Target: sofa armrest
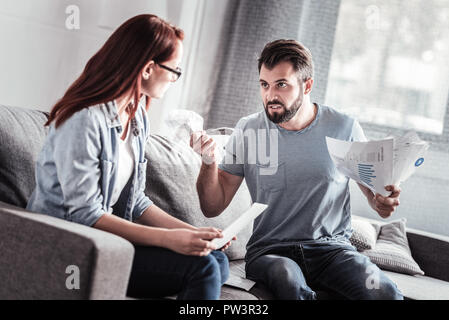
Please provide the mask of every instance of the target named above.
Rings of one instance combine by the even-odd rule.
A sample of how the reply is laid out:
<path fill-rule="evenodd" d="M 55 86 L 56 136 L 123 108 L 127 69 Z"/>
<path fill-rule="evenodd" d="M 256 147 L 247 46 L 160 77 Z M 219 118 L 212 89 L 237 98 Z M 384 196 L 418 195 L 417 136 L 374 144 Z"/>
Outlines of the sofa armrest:
<path fill-rule="evenodd" d="M 0 202 L 0 299 L 125 299 L 134 253 L 134 248 L 130 242 L 113 234 L 89 227 L 45 215 L 30 212 L 23 209 Z"/>
<path fill-rule="evenodd" d="M 407 236 L 412 255 L 425 274 L 427 276 L 446 281 L 449 281 L 449 237 L 435 234 L 414 229 L 407 228 Z"/>

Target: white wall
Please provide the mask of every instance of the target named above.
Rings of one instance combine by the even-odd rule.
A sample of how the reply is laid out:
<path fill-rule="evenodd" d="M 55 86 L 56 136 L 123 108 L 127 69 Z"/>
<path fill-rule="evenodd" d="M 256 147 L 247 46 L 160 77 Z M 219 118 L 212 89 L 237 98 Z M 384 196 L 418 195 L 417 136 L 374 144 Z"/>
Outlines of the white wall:
<path fill-rule="evenodd" d="M 188 105 L 181 100 L 186 98 L 187 82 L 196 79 L 194 65 L 200 40 L 210 44 L 214 41 L 218 42 L 218 38 L 211 40 L 199 35 L 200 27 L 205 27 L 209 33 L 222 28 L 210 15 L 207 22 L 213 25 L 203 25 L 206 3 L 211 14 L 212 1 L 202 0 L 135 0 L 131 1 L 113 0 L 1 0 L 0 5 L 0 104 L 44 110 L 48 111 L 63 94 L 71 83 L 79 76 L 90 57 L 98 51 L 113 31 L 122 23 L 134 15 L 145 13 L 153 13 L 184 29 L 186 35 L 184 43 L 185 53 L 182 66 L 185 71 L 180 81 L 174 84 L 163 99 L 152 103 L 150 111 L 150 120 L 153 133 L 160 133 L 164 117 L 173 108 L 185 107 Z M 74 4 L 80 8 L 80 30 L 70 30 L 66 29 L 66 7 Z"/>
<path fill-rule="evenodd" d="M 95 27 L 92 21 L 98 13 L 98 6 L 89 10 L 83 10 L 89 1 L 78 1 L 79 7 L 86 13 L 82 17 L 83 28 L 79 31 L 71 32 L 65 28 L 65 8 L 72 2 L 66 1 L 17 1 L 5 0 L 0 3 L 0 39 L 2 46 L 0 64 L 0 102 L 7 105 L 20 106 L 48 110 L 63 93 L 67 87 L 76 77 L 82 69 L 84 63 L 95 51 L 100 45 L 108 32 Z"/>

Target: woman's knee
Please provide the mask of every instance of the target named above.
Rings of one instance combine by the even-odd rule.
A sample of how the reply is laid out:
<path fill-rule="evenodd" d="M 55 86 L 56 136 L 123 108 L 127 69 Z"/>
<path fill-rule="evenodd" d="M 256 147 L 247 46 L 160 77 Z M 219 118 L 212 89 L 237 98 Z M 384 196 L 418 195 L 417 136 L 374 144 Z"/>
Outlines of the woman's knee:
<path fill-rule="evenodd" d="M 212 251 L 210 255 L 214 257 L 216 260 L 219 266 L 220 273 L 221 279 L 221 283 L 222 285 L 228 280 L 229 276 L 229 260 L 227 256 L 224 252 L 216 250 Z"/>
<path fill-rule="evenodd" d="M 191 275 L 196 279 L 200 279 L 205 281 L 217 283 L 222 284 L 222 277 L 221 273 L 224 272 L 229 273 L 228 268 L 227 261 L 226 259 L 226 263 L 220 263 L 214 255 L 210 254 L 206 256 L 198 257 L 196 262 L 195 267 Z M 226 265 L 226 267 L 222 267 L 222 264 Z"/>
<path fill-rule="evenodd" d="M 178 299 L 198 299 L 215 300 L 220 297 L 222 282 L 221 270 L 222 268 L 216 257 L 210 253 L 209 255 L 200 257 L 191 257 L 191 263 L 188 270 L 183 287 L 183 289 L 178 296 Z"/>

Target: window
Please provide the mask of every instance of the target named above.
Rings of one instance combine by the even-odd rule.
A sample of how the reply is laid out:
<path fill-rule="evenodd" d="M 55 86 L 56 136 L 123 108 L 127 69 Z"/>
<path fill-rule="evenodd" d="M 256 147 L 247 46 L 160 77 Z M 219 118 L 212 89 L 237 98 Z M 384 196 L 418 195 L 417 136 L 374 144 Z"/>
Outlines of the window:
<path fill-rule="evenodd" d="M 342 0 L 331 63 L 326 100 L 327 104 L 356 117 L 359 121 L 372 124 L 442 135 L 449 91 L 449 4 L 447 0 L 373 0 L 369 1 L 351 0 Z"/>

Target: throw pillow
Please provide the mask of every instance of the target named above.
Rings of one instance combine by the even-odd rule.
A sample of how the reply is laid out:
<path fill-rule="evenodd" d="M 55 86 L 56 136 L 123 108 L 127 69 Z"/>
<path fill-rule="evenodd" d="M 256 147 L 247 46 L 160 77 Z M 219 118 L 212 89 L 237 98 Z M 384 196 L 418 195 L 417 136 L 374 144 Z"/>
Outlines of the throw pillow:
<path fill-rule="evenodd" d="M 380 233 L 374 249 L 362 251 L 362 253 L 369 257 L 371 261 L 381 268 L 386 270 L 413 275 L 423 275 L 424 273 L 412 257 L 407 238 L 406 231 L 406 220 L 404 218 L 381 226 Z"/>
<path fill-rule="evenodd" d="M 368 221 L 357 218 L 353 216 L 351 223 L 353 231 L 350 240 L 351 244 L 359 251 L 375 248 L 376 243 L 380 230 L 380 224 L 373 224 Z"/>
<path fill-rule="evenodd" d="M 196 183 L 201 165 L 201 158 L 188 144 L 170 140 L 166 137 L 151 135 L 146 147 L 147 171 L 147 179 L 145 192 L 154 203 L 162 209 L 179 219 L 198 227 L 211 226 L 224 229 L 229 225 L 243 212 L 251 206 L 251 197 L 244 181 L 229 206 L 220 216 L 213 218 L 206 218 L 202 213 L 196 188 Z M 252 225 L 248 227 L 237 235 L 237 241 L 233 241 L 232 245 L 225 251 L 230 260 L 243 259 L 246 253 L 246 244 L 252 232 Z"/>

